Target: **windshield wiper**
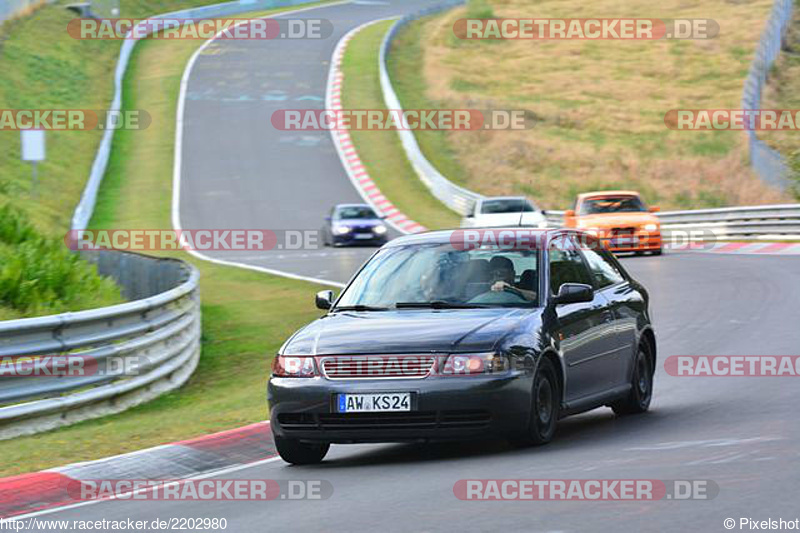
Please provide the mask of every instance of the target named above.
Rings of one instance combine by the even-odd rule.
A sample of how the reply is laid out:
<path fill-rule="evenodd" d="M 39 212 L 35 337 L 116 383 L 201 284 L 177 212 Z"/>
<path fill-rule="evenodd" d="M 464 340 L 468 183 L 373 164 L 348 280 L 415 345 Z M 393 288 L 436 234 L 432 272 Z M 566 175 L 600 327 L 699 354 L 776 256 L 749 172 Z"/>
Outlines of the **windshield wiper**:
<path fill-rule="evenodd" d="M 344 306 L 338 306 L 332 309 L 331 312 L 340 311 L 385 311 L 390 309 L 387 307 L 383 307 L 364 305 L 358 304 L 360 305 Z"/>
<path fill-rule="evenodd" d="M 396 302 L 395 307 L 399 309 L 404 308 L 421 308 L 444 309 L 459 309 L 482 308 L 488 307 L 486 305 L 462 303 L 455 303 L 438 300 L 425 302 Z"/>

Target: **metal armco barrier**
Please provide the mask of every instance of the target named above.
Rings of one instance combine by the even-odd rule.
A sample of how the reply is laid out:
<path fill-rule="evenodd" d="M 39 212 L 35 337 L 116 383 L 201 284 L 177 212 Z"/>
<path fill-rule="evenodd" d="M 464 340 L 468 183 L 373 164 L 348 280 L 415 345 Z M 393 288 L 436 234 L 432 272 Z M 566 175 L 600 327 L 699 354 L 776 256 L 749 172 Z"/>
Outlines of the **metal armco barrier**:
<path fill-rule="evenodd" d="M 755 110 L 761 108 L 761 98 L 763 89 L 766 84 L 770 68 L 780 52 L 783 39 L 791 23 L 794 0 L 776 0 L 765 29 L 762 35 L 747 77 L 744 86 L 741 105 L 743 109 Z M 781 154 L 759 139 L 754 130 L 747 130 L 750 160 L 752 167 L 764 181 L 774 186 L 785 188 L 789 183 L 790 172 L 789 167 Z"/>
<path fill-rule="evenodd" d="M 800 204 L 773 205 L 663 212 L 656 213 L 662 225 L 662 233 L 669 239 L 672 233 L 684 235 L 692 231 L 706 232 L 714 237 L 723 239 L 771 237 L 779 239 L 800 239 Z M 546 211 L 547 218 L 550 225 L 559 226 L 563 224 L 564 211 Z"/>
<path fill-rule="evenodd" d="M 398 130 L 400 138 L 408 159 L 421 181 L 426 185 L 433 195 L 448 207 L 461 215 L 465 215 L 470 212 L 476 200 L 480 199 L 482 195 L 459 186 L 450 181 L 435 168 L 422 153 L 413 132 L 409 130 Z M 398 32 L 402 27 L 422 17 L 433 14 L 464 4 L 464 0 L 455 0 L 438 5 L 417 13 L 399 19 L 391 28 L 384 38 L 379 53 L 380 80 L 384 99 L 387 109 L 394 110 L 403 109 L 391 82 L 386 63 L 392 43 Z"/>
<path fill-rule="evenodd" d="M 67 354 L 91 363 L 91 371 L 69 376 L 62 372 L 48 375 L 40 370 L 28 375 L 0 365 L 0 440 L 37 432 L 121 411 L 181 386 L 193 373 L 200 356 L 200 301 L 198 291 L 199 272 L 193 267 L 179 260 L 153 258 L 130 253 L 100 251 L 84 253 L 86 258 L 97 265 L 100 274 L 113 277 L 133 301 L 105 308 L 41 317 L 0 322 L 0 356 L 5 365 L 27 355 L 35 360 L 39 356 Z"/>

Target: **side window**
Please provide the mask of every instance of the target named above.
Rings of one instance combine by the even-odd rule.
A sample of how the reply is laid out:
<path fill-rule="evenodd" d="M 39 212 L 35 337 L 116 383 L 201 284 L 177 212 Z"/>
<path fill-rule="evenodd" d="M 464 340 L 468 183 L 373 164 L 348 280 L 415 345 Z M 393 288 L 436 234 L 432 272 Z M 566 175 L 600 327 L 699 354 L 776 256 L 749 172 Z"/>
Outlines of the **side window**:
<path fill-rule="evenodd" d="M 553 294 L 557 294 L 561 285 L 565 283 L 579 283 L 593 285 L 588 271 L 579 251 L 577 250 L 575 245 L 570 242 L 565 246 L 551 246 L 549 253 L 550 283 L 551 290 Z"/>
<path fill-rule="evenodd" d="M 591 247 L 586 247 L 582 250 L 588 264 L 595 282 L 595 286 L 599 288 L 603 288 L 623 282 L 625 278 L 614 263 L 606 256 L 609 252 L 605 250 L 599 251 Z"/>

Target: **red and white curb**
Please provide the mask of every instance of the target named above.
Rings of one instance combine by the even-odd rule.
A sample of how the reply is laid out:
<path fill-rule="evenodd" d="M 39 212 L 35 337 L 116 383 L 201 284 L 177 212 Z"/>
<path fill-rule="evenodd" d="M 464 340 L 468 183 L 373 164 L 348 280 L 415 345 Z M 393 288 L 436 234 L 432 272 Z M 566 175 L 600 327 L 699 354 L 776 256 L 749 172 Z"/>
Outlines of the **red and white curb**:
<path fill-rule="evenodd" d="M 277 458 L 269 422 L 260 422 L 239 428 L 103 459 L 69 465 L 39 472 L 4 478 L 0 478 L 0 519 L 44 511 L 57 508 L 96 502 L 102 500 L 78 501 L 70 494 L 69 487 L 79 481 L 98 480 L 145 480 L 167 482 L 191 479 L 215 473 L 223 473 L 242 466 Z"/>
<path fill-rule="evenodd" d="M 753 255 L 800 255 L 800 243 L 768 242 L 759 243 L 737 242 L 723 242 L 710 245 L 699 244 L 676 248 L 676 251 L 684 251 L 705 253 L 726 254 Z"/>
<path fill-rule="evenodd" d="M 402 233 L 419 233 L 428 229 L 412 220 L 405 215 L 388 199 L 381 192 L 377 185 L 370 176 L 359 156 L 348 130 L 331 130 L 333 141 L 342 163 L 353 185 L 365 201 L 370 205 L 380 214 L 386 217 L 386 222 Z M 326 109 L 338 111 L 342 109 L 342 89 L 344 81 L 344 75 L 341 69 L 342 61 L 349 41 L 360 31 L 372 25 L 389 19 L 382 19 L 369 22 L 350 31 L 338 42 L 332 58 L 326 94 Z"/>

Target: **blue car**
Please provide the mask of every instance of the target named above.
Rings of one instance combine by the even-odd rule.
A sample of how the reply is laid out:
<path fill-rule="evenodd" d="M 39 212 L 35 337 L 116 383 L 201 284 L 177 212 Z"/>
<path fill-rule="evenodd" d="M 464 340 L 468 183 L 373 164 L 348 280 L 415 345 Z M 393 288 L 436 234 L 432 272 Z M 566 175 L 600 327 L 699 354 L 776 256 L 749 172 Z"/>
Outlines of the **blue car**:
<path fill-rule="evenodd" d="M 340 204 L 333 207 L 330 213 L 325 219 L 325 224 L 322 229 L 322 239 L 325 246 L 375 245 L 380 246 L 387 242 L 388 229 L 382 218 L 367 204 Z"/>

